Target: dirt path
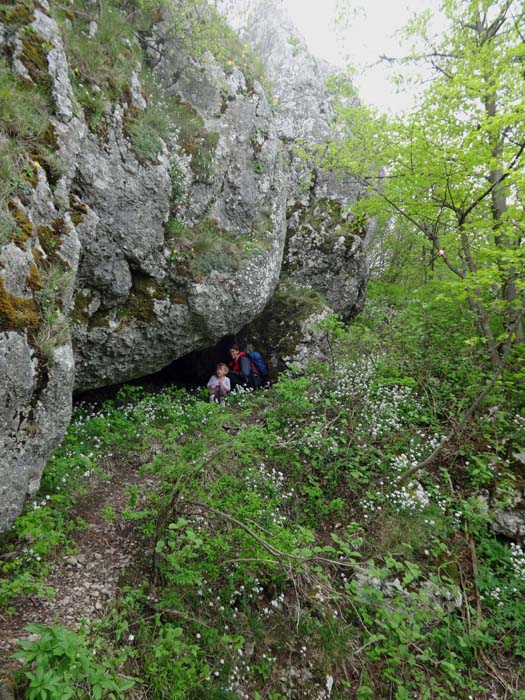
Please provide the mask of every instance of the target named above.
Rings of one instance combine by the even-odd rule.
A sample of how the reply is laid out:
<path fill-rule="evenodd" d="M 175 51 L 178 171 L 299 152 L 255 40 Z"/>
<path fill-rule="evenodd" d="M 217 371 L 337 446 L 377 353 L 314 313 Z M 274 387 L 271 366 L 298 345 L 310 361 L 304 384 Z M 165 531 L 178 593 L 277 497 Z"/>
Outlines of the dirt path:
<path fill-rule="evenodd" d="M 63 556 L 52 563 L 50 572 L 45 582 L 55 590 L 56 595 L 52 598 L 43 598 L 36 596 L 22 597 L 17 601 L 15 614 L 10 616 L 3 615 L 0 610 L 0 672 L 14 670 L 18 663 L 10 657 L 18 640 L 30 638 L 24 627 L 31 623 L 50 625 L 61 624 L 75 629 L 84 620 L 88 621 L 102 617 L 108 608 L 108 604 L 115 596 L 121 575 L 143 551 L 133 524 L 122 520 L 119 515 L 128 505 L 129 497 L 125 487 L 132 485 L 139 488 L 139 493 L 147 495 L 155 488 L 154 480 L 138 473 L 139 464 L 115 463 L 105 465 L 109 478 L 96 481 L 87 494 L 80 499 L 72 517 L 81 517 L 87 524 L 86 528 L 78 531 L 75 537 L 77 548 L 76 554 Z M 117 515 L 114 519 L 105 517 L 108 511 Z"/>

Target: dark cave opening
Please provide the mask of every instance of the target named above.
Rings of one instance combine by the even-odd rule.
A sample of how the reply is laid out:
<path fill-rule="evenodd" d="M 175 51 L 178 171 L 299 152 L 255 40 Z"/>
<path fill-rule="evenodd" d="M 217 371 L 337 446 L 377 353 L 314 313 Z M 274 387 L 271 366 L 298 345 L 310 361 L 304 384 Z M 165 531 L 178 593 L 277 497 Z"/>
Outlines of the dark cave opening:
<path fill-rule="evenodd" d="M 164 377 L 168 383 L 189 387 L 206 385 L 210 376 L 214 373 L 216 366 L 218 362 L 229 362 L 228 349 L 238 341 L 234 335 L 224 337 L 214 346 L 201 350 L 194 351 L 174 361 L 169 365 L 158 373 Z"/>
<path fill-rule="evenodd" d="M 238 338 L 232 335 L 223 337 L 216 345 L 201 350 L 197 350 L 179 358 L 157 372 L 117 384 L 76 393 L 74 397 L 75 403 L 85 401 L 98 403 L 110 399 L 114 399 L 122 387 L 126 385 L 143 387 L 146 391 L 155 392 L 169 386 L 176 386 L 185 388 L 192 391 L 207 384 L 210 376 L 214 373 L 217 362 L 228 362 L 228 350 L 231 345 L 238 342 Z"/>

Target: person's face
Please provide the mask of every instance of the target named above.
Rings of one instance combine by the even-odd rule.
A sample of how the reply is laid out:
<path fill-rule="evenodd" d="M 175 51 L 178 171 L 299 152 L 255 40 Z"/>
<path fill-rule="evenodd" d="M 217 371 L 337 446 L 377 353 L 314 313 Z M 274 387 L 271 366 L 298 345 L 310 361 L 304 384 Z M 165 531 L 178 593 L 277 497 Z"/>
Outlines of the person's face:
<path fill-rule="evenodd" d="M 239 353 L 239 351 L 234 348 L 230 348 L 229 353 L 232 359 L 235 360 L 237 357 Z"/>
<path fill-rule="evenodd" d="M 226 375 L 225 369 L 223 367 L 219 367 L 216 369 L 216 373 L 217 377 L 222 377 Z"/>

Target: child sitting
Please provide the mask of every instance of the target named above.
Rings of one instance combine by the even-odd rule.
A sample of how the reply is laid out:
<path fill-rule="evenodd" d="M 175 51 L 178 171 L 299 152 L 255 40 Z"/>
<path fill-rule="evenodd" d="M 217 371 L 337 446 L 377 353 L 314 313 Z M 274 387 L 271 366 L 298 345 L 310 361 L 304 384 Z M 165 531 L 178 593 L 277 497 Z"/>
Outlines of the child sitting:
<path fill-rule="evenodd" d="M 229 370 L 228 366 L 224 363 L 218 363 L 216 367 L 216 373 L 210 377 L 210 379 L 207 385 L 210 393 L 210 400 L 211 402 L 223 400 L 227 394 L 231 389 L 230 381 L 226 375 L 228 374 Z"/>

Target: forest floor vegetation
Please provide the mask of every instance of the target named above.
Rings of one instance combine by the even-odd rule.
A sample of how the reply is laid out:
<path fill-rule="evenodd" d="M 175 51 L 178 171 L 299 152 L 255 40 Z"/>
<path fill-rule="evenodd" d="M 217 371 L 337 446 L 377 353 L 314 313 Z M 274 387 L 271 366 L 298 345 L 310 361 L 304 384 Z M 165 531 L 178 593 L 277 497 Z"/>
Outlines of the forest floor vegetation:
<path fill-rule="evenodd" d="M 513 381 L 518 356 L 470 422 L 448 443 L 432 466 L 402 484 L 396 478 L 432 452 L 491 375 L 465 321 L 450 304 L 430 298 L 396 308 L 379 288 L 371 293 L 366 312 L 346 329 L 334 318 L 326 324 L 332 359 L 282 377 L 266 392 L 232 394 L 226 405 L 210 404 L 205 395 L 172 388 L 149 394 L 137 387 L 123 387 L 116 398 L 96 407 L 79 405 L 64 444 L 50 460 L 39 496 L 28 507 L 3 545 L 0 585 L 0 629 L 15 638 L 13 626 L 32 622 L 16 650 L 18 698 L 41 699 L 129 698 L 133 700 L 280 700 L 291 699 L 424 700 L 525 698 L 525 555 L 522 542 L 497 535 L 493 526 L 495 511 L 514 508 L 523 494 L 525 430 L 523 389 Z M 87 592 L 81 602 L 75 595 L 76 588 Z"/>

